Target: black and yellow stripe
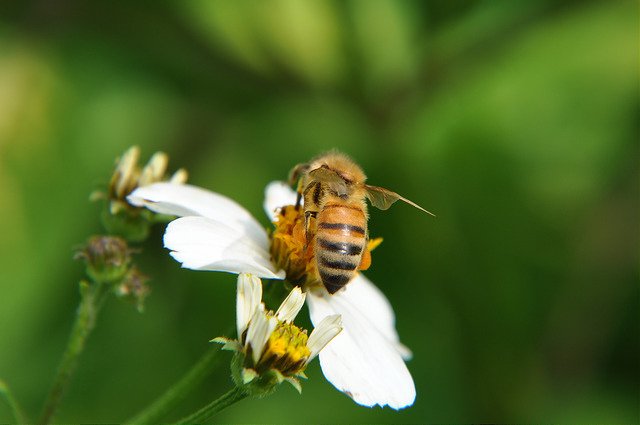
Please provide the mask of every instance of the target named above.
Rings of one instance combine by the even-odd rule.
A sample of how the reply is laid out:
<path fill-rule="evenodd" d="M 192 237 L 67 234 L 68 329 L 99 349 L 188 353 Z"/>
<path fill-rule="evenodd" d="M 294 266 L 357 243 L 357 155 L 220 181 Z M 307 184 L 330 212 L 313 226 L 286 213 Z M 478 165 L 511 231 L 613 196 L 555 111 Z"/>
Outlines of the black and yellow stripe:
<path fill-rule="evenodd" d="M 317 226 L 315 247 L 316 261 L 319 274 L 326 289 L 332 294 L 336 292 L 347 284 L 354 276 L 360 264 L 366 243 L 366 215 L 362 208 L 357 205 L 345 203 L 332 202 L 324 206 L 317 217 Z"/>

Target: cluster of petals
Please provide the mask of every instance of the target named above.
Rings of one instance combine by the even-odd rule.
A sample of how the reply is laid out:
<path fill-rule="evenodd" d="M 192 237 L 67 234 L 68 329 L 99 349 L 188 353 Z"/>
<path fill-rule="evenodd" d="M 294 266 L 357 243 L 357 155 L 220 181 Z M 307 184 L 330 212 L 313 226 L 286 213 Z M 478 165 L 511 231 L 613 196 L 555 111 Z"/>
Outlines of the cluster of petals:
<path fill-rule="evenodd" d="M 122 200 L 136 188 L 150 185 L 156 182 L 167 180 L 172 183 L 179 184 L 184 184 L 187 180 L 187 173 L 185 169 L 180 169 L 173 174 L 170 178 L 167 178 L 166 172 L 169 159 L 168 155 L 163 152 L 156 152 L 144 167 L 140 167 L 139 163 L 140 155 L 140 148 L 137 146 L 131 146 L 122 156 L 117 162 L 116 168 L 113 174 L 108 187 L 108 198 L 113 201 Z M 117 213 L 117 204 L 113 204 L 111 208 L 116 210 L 111 213 Z M 124 208 L 121 204 L 120 208 Z"/>
<path fill-rule="evenodd" d="M 326 317 L 341 315 L 343 330 L 318 354 L 324 376 L 339 390 L 350 396 L 357 403 L 366 406 L 380 405 L 398 409 L 412 405 L 416 396 L 414 383 L 404 361 L 412 354 L 400 341 L 395 326 L 395 315 L 387 297 L 360 272 L 344 289 L 332 295 L 322 288 L 311 289 L 305 294 L 312 324 L 317 327 Z M 168 183 L 156 183 L 136 189 L 127 199 L 132 205 L 148 208 L 155 212 L 180 217 L 168 224 L 164 237 L 164 244 L 173 258 L 188 269 L 245 273 L 268 279 L 285 279 L 285 272 L 276 268 L 271 261 L 269 251 L 269 237 L 264 227 L 243 207 L 228 197 L 192 185 Z M 283 182 L 272 182 L 266 187 L 264 208 L 272 223 L 279 208 L 296 203 L 296 193 Z"/>
<path fill-rule="evenodd" d="M 237 341 L 231 341 L 225 338 L 217 338 L 212 341 L 223 343 L 234 350 L 245 353 L 250 353 L 251 357 L 249 364 L 255 368 L 243 370 L 243 382 L 247 383 L 259 375 L 258 368 L 263 360 L 272 360 L 274 353 L 265 353 L 269 348 L 268 342 L 279 324 L 291 324 L 303 306 L 306 296 L 299 287 L 295 287 L 285 299 L 275 313 L 268 312 L 262 300 L 262 284 L 259 278 L 248 273 L 242 273 L 238 275 L 237 292 Z M 341 319 L 340 315 L 331 315 L 324 318 L 322 322 L 312 331 L 307 339 L 305 330 L 303 342 L 304 350 L 302 355 L 291 358 L 286 347 L 277 347 L 282 351 L 273 371 L 279 374 L 283 380 L 287 380 L 300 391 L 300 387 L 296 377 L 304 377 L 303 371 L 309 363 L 320 353 L 322 349 L 342 331 Z M 296 367 L 280 370 L 277 364 L 288 364 Z M 285 344 L 289 341 L 281 341 Z"/>

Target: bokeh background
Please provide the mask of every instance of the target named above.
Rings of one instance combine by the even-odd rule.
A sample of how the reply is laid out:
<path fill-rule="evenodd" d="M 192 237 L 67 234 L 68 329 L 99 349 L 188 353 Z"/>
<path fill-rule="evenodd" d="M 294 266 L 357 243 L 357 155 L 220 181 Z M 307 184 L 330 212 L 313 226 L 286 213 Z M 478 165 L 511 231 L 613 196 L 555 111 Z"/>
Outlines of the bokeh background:
<path fill-rule="evenodd" d="M 402 411 L 358 406 L 324 380 L 317 362 L 310 368 L 302 396 L 286 385 L 268 399 L 244 401 L 219 415 L 220 422 L 464 422 L 631 423 L 639 421 L 638 150 L 638 3 L 633 1 L 394 1 L 386 0 L 330 1 L 310 0 L 150 2 L 3 1 L 0 18 L 0 374 L 32 417 L 40 408 L 67 339 L 78 298 L 77 283 L 83 276 L 83 264 L 72 261 L 73 249 L 100 229 L 99 206 L 88 201 L 89 193 L 107 183 L 116 157 L 132 144 L 140 145 L 146 158 L 159 149 L 171 154 L 171 168 L 187 167 L 191 182 L 234 197 L 268 225 L 261 208 L 265 183 L 285 177 L 292 166 L 332 147 L 346 151 L 364 167 L 371 183 L 396 190 L 439 215 L 435 220 L 405 205 L 371 213 L 370 233 L 385 238 L 367 275 L 382 288 L 396 308 L 398 331 L 415 356 L 408 365 L 418 386 L 416 405 Z M 64 422 L 120 422 L 132 415 L 183 374 L 234 320 L 235 276 L 181 270 L 161 246 L 162 226 L 157 226 L 136 261 L 154 280 L 144 314 L 113 298 L 103 311 L 57 418 Z M 225 356 L 219 369 L 167 419 L 177 419 L 226 391 L 231 386 Z M 12 421 L 7 407 L 0 403 L 0 422 Z"/>

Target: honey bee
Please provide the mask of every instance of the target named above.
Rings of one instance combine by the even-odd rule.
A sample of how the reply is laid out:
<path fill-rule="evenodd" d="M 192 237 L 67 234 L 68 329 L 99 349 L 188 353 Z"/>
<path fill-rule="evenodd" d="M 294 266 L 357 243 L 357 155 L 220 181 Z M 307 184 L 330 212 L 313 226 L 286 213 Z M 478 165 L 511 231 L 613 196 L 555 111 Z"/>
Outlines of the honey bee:
<path fill-rule="evenodd" d="M 413 202 L 390 190 L 365 184 L 366 176 L 360 167 L 347 156 L 333 150 L 306 163 L 296 165 L 289 174 L 289 182 L 292 186 L 297 182 L 297 198 L 296 207 L 299 208 L 302 200 L 305 220 L 305 234 L 307 244 L 313 244 L 314 258 L 320 279 L 329 293 L 333 294 L 345 286 L 355 275 L 361 263 L 368 239 L 367 221 L 368 217 L 366 197 L 374 207 L 385 210 L 399 199 L 429 214 L 434 215 Z"/>

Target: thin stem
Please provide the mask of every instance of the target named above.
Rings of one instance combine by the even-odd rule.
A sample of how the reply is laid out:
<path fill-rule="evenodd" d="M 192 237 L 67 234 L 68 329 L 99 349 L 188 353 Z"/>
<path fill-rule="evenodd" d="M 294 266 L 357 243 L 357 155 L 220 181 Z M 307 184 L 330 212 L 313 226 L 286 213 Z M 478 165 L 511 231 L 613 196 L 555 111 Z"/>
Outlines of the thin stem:
<path fill-rule="evenodd" d="M 104 283 L 90 284 L 84 281 L 80 283 L 81 300 L 76 315 L 75 321 L 69 338 L 68 343 L 59 366 L 54 382 L 47 396 L 41 416 L 38 421 L 38 424 L 45 425 L 50 422 L 69 384 L 80 354 L 82 353 L 87 339 L 95 325 L 96 317 L 105 297 Z"/>
<path fill-rule="evenodd" d="M 145 409 L 125 423 L 129 425 L 144 425 L 157 423 L 192 391 L 213 369 L 217 363 L 219 348 L 216 346 L 208 349 L 198 362 L 172 387 Z"/>
<path fill-rule="evenodd" d="M 213 417 L 217 413 L 239 401 L 247 397 L 248 395 L 244 390 L 239 387 L 234 387 L 234 388 L 204 407 L 192 414 L 176 422 L 174 425 L 185 424 L 199 424 L 204 423 Z"/>
<path fill-rule="evenodd" d="M 20 406 L 5 382 L 0 379 L 0 394 L 3 395 L 13 414 L 15 422 L 20 424 L 29 423 L 29 422 Z"/>

